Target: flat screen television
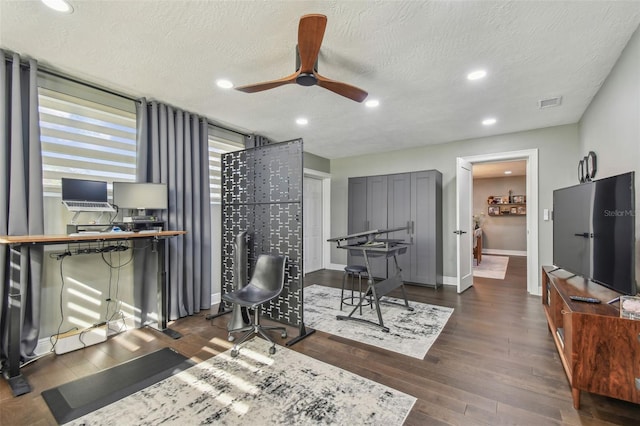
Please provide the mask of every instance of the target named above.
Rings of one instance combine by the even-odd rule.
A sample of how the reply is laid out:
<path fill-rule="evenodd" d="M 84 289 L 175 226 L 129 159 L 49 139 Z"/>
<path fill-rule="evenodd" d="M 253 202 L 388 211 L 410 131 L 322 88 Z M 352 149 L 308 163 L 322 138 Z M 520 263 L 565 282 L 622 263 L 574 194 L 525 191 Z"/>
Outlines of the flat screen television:
<path fill-rule="evenodd" d="M 154 210 L 164 209 L 168 208 L 167 184 L 151 183 L 114 182 L 113 182 L 113 203 L 121 209 Z"/>
<path fill-rule="evenodd" d="M 635 280 L 635 205 L 634 172 L 627 173 L 556 190 L 553 194 L 553 263 L 557 267 L 605 286 L 625 295 L 637 295 L 637 288 Z"/>

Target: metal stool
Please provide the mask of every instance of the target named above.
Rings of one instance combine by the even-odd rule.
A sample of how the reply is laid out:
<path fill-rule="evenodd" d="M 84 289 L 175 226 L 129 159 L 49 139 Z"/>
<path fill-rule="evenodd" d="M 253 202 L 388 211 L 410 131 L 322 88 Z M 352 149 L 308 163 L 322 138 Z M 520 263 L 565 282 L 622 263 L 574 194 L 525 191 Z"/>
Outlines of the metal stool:
<path fill-rule="evenodd" d="M 342 305 L 355 306 L 359 303 L 362 296 L 362 276 L 368 277 L 367 268 L 361 265 L 347 265 L 344 269 L 342 284 L 340 310 L 342 310 Z M 350 276 L 351 280 L 351 296 L 344 297 L 345 285 L 347 276 Z M 356 298 L 354 295 L 355 288 L 354 281 L 356 274 L 358 277 L 358 295 Z M 360 315 L 362 315 L 362 305 L 372 305 L 371 297 L 364 303 L 360 306 Z"/>

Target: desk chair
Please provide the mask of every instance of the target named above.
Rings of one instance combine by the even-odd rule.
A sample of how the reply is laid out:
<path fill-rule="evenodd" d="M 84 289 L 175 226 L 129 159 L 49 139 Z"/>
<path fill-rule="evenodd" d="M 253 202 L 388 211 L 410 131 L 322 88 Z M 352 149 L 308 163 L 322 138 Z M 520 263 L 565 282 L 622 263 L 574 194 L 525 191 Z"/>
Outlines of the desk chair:
<path fill-rule="evenodd" d="M 231 357 L 237 357 L 239 349 L 239 345 L 255 334 L 259 334 L 265 339 L 272 344 L 269 350 L 270 355 L 276 352 L 275 343 L 265 331 L 270 330 L 280 330 L 282 339 L 287 337 L 286 327 L 280 326 L 264 326 L 260 324 L 260 309 L 262 305 L 278 297 L 282 291 L 285 279 L 285 267 L 287 260 L 287 256 L 262 254 L 258 257 L 253 274 L 249 283 L 240 289 L 222 295 L 222 299 L 231 303 L 254 310 L 255 314 L 253 324 L 240 328 L 229 330 L 229 342 L 234 340 L 232 333 L 244 332 L 245 334 L 235 344 L 231 352 Z"/>

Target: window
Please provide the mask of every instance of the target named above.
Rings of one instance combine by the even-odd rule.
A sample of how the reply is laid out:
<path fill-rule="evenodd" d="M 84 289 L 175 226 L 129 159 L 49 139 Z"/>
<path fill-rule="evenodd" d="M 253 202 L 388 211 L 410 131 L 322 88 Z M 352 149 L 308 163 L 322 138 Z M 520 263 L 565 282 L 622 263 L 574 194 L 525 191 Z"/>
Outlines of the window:
<path fill-rule="evenodd" d="M 87 88 L 87 96 L 79 97 L 69 93 L 47 88 L 47 80 L 39 89 L 39 104 L 43 170 L 44 196 L 59 196 L 61 189 L 61 177 L 88 179 L 107 181 L 135 181 L 136 169 L 136 125 L 135 106 L 131 100 L 126 102 L 131 104 L 124 109 L 111 106 L 106 102 L 97 102 L 91 99 L 91 89 Z M 102 97 L 110 96 L 103 93 Z"/>
<path fill-rule="evenodd" d="M 136 118 L 134 101 L 44 73 L 40 78 L 39 97 L 40 125 L 42 148 L 44 196 L 59 197 L 61 190 L 61 177 L 88 179 L 107 181 L 110 195 L 112 190 L 111 181 L 135 181 L 136 171 Z M 211 203 L 217 204 L 221 203 L 221 154 L 244 149 L 244 138 L 242 134 L 211 125 L 208 134 Z"/>
<path fill-rule="evenodd" d="M 221 156 L 225 153 L 244 149 L 244 140 L 241 135 L 216 127 L 209 127 L 208 143 L 209 151 L 210 198 L 212 204 L 221 204 Z"/>

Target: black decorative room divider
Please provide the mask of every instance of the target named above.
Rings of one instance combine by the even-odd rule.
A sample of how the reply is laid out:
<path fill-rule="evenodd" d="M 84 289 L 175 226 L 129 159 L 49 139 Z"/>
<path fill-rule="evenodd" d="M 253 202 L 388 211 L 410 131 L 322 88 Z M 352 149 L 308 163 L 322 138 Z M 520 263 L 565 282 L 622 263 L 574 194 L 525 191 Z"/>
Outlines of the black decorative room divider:
<path fill-rule="evenodd" d="M 301 335 L 286 344 L 290 345 L 313 331 L 305 329 L 303 313 L 303 166 L 302 139 L 260 146 L 240 151 L 222 154 L 222 295 L 233 291 L 234 275 L 234 242 L 237 235 L 247 230 L 248 240 L 249 278 L 259 254 L 280 254 L 288 256 L 284 289 L 280 296 L 263 309 L 263 315 L 279 322 L 298 327 Z M 224 310 L 230 309 L 231 305 L 222 301 Z"/>

